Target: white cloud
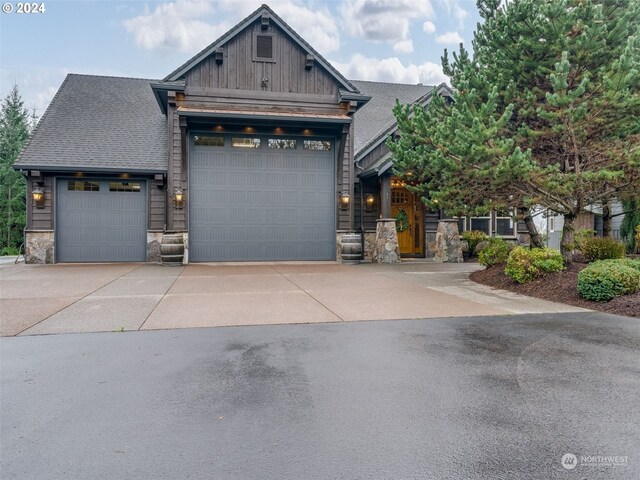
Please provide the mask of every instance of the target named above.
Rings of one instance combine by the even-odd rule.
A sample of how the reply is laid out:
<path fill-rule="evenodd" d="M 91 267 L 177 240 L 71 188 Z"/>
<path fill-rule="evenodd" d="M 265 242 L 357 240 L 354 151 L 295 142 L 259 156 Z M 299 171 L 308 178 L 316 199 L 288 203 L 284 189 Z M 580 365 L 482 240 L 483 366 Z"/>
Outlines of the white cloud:
<path fill-rule="evenodd" d="M 230 27 L 224 21 L 213 26 L 201 19 L 213 13 L 215 9 L 213 1 L 205 0 L 175 0 L 177 1 L 159 4 L 151 13 L 145 5 L 145 12 L 141 15 L 125 20 L 123 24 L 127 31 L 133 34 L 137 45 L 148 50 L 160 48 L 192 52 L 202 48 L 211 42 Z"/>
<path fill-rule="evenodd" d="M 144 14 L 123 21 L 124 28 L 134 36 L 137 45 L 145 49 L 169 49 L 193 53 L 205 47 L 261 5 L 264 1 L 256 0 L 245 1 L 229 0 L 175 0 L 159 4 L 152 12 L 146 6 Z M 323 53 L 335 51 L 340 48 L 340 38 L 337 24 L 327 7 L 316 8 L 312 5 L 306 6 L 299 0 L 283 0 L 275 6 L 276 13 L 316 49 Z M 224 12 L 225 21 L 214 22 Z"/>
<path fill-rule="evenodd" d="M 464 23 L 466 19 L 469 15 L 469 12 L 460 6 L 459 0 L 439 0 L 439 3 L 442 4 L 448 16 L 453 16 L 457 20 L 460 28 L 464 28 Z"/>
<path fill-rule="evenodd" d="M 424 18 L 433 18 L 434 10 L 429 0 L 345 0 L 338 9 L 342 20 L 343 29 L 351 36 L 379 42 L 388 42 L 394 44 L 409 39 L 410 25 L 411 21 Z"/>
<path fill-rule="evenodd" d="M 423 31 L 427 33 L 432 33 L 436 31 L 436 27 L 434 23 L 428 20 L 424 22 L 423 27 Z"/>
<path fill-rule="evenodd" d="M 415 50 L 414 49 L 413 43 L 411 39 L 406 39 L 408 40 L 403 40 L 396 42 L 393 46 L 393 48 L 394 52 L 399 53 L 411 53 Z"/>
<path fill-rule="evenodd" d="M 348 63 L 342 63 L 334 61 L 331 62 L 336 68 L 348 78 L 364 80 L 414 84 L 421 83 L 428 85 L 436 85 L 444 82 L 448 82 L 448 77 L 443 73 L 440 65 L 432 62 L 426 62 L 419 65 L 414 64 L 404 65 L 397 57 L 393 57 L 381 59 L 364 57 L 362 54 L 355 54 Z"/>
<path fill-rule="evenodd" d="M 443 34 L 436 37 L 435 41 L 440 44 L 457 45 L 464 42 L 464 39 L 456 32 L 447 32 Z"/>

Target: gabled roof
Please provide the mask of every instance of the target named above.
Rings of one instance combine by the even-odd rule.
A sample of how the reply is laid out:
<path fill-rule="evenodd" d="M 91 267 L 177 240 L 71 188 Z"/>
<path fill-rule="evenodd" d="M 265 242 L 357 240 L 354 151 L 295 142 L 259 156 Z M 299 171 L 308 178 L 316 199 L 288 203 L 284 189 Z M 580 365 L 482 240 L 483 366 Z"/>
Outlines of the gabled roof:
<path fill-rule="evenodd" d="M 396 121 L 392 111 L 397 99 L 401 104 L 413 104 L 426 97 L 435 87 L 418 84 L 401 84 L 364 81 L 352 81 L 362 94 L 370 96 L 371 100 L 359 109 L 354 115 L 355 119 L 354 150 L 356 157 L 368 146 L 380 139 L 382 135 L 395 125 Z"/>
<path fill-rule="evenodd" d="M 14 164 L 14 168 L 44 170 L 78 170 L 89 171 L 102 170 L 138 172 L 166 172 L 168 159 L 166 118 L 159 109 L 150 85 L 153 80 L 86 75 L 68 74 L 40 121 L 28 144 Z"/>
<path fill-rule="evenodd" d="M 356 161 L 384 141 L 397 127 L 396 119 L 393 114 L 393 108 L 396 103 L 396 98 L 402 105 L 413 104 L 426 105 L 434 93 L 443 94 L 452 94 L 451 90 L 445 83 L 435 86 L 428 86 L 420 84 L 412 85 L 393 83 L 368 82 L 351 80 L 363 94 L 371 96 L 371 100 L 357 111 L 355 115 L 355 134 L 354 151 Z"/>
<path fill-rule="evenodd" d="M 342 88 L 350 92 L 359 93 L 357 87 L 355 86 L 341 74 L 309 44 L 301 37 L 285 22 L 267 5 L 264 4 L 235 26 L 212 43 L 164 78 L 164 81 L 176 81 L 181 79 L 185 73 L 194 67 L 210 55 L 218 48 L 227 43 L 228 41 L 261 17 L 265 13 L 269 15 L 272 21 L 292 38 L 303 50 L 315 56 L 316 62 L 326 69 L 330 74 Z"/>

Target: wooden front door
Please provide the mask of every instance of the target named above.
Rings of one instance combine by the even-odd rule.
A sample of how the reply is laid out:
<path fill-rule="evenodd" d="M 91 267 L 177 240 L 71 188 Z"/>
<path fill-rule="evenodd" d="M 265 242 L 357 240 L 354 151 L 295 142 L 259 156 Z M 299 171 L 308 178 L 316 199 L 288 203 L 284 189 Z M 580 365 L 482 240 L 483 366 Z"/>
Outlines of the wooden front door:
<path fill-rule="evenodd" d="M 424 252 L 424 247 L 423 206 L 419 197 L 406 189 L 403 182 L 393 180 L 391 192 L 391 217 L 398 219 L 406 219 L 406 222 L 397 222 L 399 247 L 401 255 L 412 256 L 421 256 Z"/>

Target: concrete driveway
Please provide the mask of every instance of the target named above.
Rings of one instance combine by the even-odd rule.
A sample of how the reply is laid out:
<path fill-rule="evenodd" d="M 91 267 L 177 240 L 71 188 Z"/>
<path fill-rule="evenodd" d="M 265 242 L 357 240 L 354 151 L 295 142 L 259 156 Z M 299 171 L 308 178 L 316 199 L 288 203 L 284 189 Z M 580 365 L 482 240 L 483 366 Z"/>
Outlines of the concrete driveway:
<path fill-rule="evenodd" d="M 333 322 L 533 313 L 572 312 L 581 309 L 492 289 L 471 282 L 467 275 L 479 266 L 475 264 L 439 264 L 423 261 L 389 265 L 364 264 L 355 266 L 327 263 L 198 264 L 175 268 L 144 264 L 36 265 L 0 265 L 0 334 L 5 336 L 62 333 L 162 329 L 243 325 Z"/>

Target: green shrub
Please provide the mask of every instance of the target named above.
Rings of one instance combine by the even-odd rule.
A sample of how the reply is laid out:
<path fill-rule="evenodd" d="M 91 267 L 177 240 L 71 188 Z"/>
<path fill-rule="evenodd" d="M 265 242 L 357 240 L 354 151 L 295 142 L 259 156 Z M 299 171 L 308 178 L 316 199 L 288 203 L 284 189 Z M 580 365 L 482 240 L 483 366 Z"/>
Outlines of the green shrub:
<path fill-rule="evenodd" d="M 469 256 L 475 256 L 477 252 L 476 253 L 476 248 L 479 243 L 486 240 L 487 236 L 484 232 L 475 230 L 467 231 L 462 233 L 462 239 L 468 243 L 469 249 Z"/>
<path fill-rule="evenodd" d="M 581 248 L 583 254 L 587 260 L 592 261 L 623 258 L 625 253 L 625 248 L 624 244 L 611 238 L 605 237 L 594 237 L 584 241 Z"/>
<path fill-rule="evenodd" d="M 606 262 L 626 266 L 634 269 L 640 271 L 640 259 L 624 258 L 620 258 L 622 259 L 615 259 L 609 260 Z"/>
<path fill-rule="evenodd" d="M 578 280 L 577 287 L 580 296 L 589 300 L 596 301 L 608 301 L 619 296 L 636 292 L 640 289 L 640 271 L 626 265 L 622 262 L 618 260 L 606 260 L 594 262 L 581 271 L 578 275 Z"/>
<path fill-rule="evenodd" d="M 546 274 L 563 270 L 564 266 L 563 258 L 559 251 L 547 248 L 540 248 L 530 249 L 521 247 L 517 247 L 511 251 L 508 257 L 505 273 L 511 278 L 519 283 L 525 283 Z"/>
<path fill-rule="evenodd" d="M 0 251 L 0 256 L 18 256 L 19 254 L 19 250 L 15 247 L 9 246 L 1 248 Z"/>
<path fill-rule="evenodd" d="M 486 244 L 478 253 L 478 259 L 479 263 L 485 266 L 490 266 L 506 262 L 510 251 L 513 247 L 501 238 L 493 237 L 485 240 Z"/>
<path fill-rule="evenodd" d="M 577 250 L 583 251 L 585 243 L 594 238 L 596 231 L 592 229 L 580 229 L 574 232 L 574 248 L 579 249 Z"/>

